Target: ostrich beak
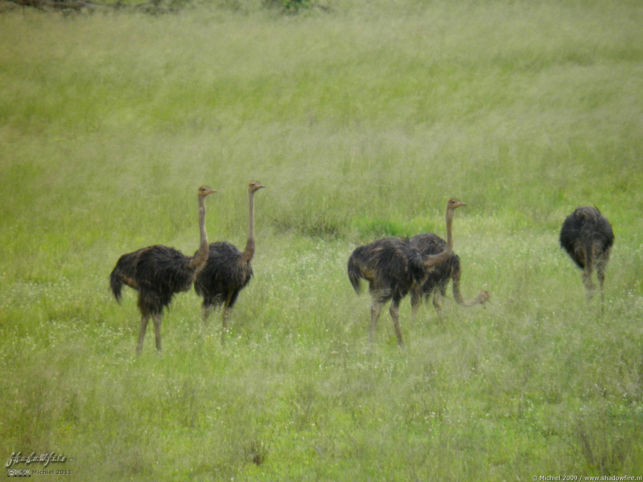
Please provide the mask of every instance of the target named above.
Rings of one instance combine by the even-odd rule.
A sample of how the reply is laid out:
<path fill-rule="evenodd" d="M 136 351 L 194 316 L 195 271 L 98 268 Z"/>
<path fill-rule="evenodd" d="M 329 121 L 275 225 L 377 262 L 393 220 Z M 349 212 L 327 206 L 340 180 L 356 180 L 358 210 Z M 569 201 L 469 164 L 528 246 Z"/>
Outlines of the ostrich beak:
<path fill-rule="evenodd" d="M 463 207 L 461 206 L 466 206 L 467 204 L 463 202 L 459 201 L 454 205 L 454 208 Z"/>
<path fill-rule="evenodd" d="M 214 189 L 208 188 L 207 189 L 204 193 L 205 196 L 218 192 Z"/>

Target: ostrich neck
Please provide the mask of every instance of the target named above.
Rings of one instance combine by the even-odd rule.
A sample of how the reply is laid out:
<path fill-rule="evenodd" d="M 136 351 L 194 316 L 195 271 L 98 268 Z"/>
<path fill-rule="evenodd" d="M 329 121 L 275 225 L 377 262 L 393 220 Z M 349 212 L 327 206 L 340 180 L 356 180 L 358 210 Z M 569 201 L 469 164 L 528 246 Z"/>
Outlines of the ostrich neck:
<path fill-rule="evenodd" d="M 200 196 L 199 201 L 199 218 L 200 240 L 200 247 L 190 261 L 190 268 L 194 269 L 197 272 L 201 271 L 207 262 L 209 252 L 209 248 L 205 226 L 205 212 L 206 214 L 204 198 Z"/>
<path fill-rule="evenodd" d="M 248 228 L 248 237 L 246 245 L 243 253 L 242 254 L 242 262 L 248 263 L 253 257 L 255 250 L 254 227 L 254 192 L 249 192 L 249 205 Z"/>
<path fill-rule="evenodd" d="M 465 301 L 461 293 L 460 286 L 460 279 L 459 274 L 453 277 L 452 289 L 455 301 L 459 304 L 463 306 L 471 306 L 477 303 L 475 300 Z"/>
<path fill-rule="evenodd" d="M 452 209 L 447 208 L 446 217 L 447 242 L 447 246 L 449 250 L 452 250 L 453 246 L 452 223 L 453 225 L 453 215 L 454 213 Z"/>
<path fill-rule="evenodd" d="M 470 307 L 475 305 L 483 303 L 489 298 L 484 296 L 485 291 L 482 291 L 474 298 L 470 300 L 465 300 L 461 294 L 460 285 L 460 278 L 459 274 L 453 277 L 453 282 L 452 286 L 453 294 L 455 300 L 460 306 Z"/>

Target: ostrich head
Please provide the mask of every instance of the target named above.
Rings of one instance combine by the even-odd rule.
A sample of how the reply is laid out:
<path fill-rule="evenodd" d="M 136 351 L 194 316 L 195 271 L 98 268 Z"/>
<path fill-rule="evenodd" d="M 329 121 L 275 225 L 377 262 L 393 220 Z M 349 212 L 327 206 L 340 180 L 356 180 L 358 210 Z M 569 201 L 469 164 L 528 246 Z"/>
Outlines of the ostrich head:
<path fill-rule="evenodd" d="M 447 210 L 452 212 L 455 209 L 462 206 L 466 206 L 466 203 L 465 203 L 453 198 L 450 198 L 447 204 Z"/>
<path fill-rule="evenodd" d="M 198 189 L 198 195 L 199 199 L 203 199 L 209 195 L 216 192 L 217 191 L 212 189 L 207 186 L 200 186 Z"/>
<path fill-rule="evenodd" d="M 265 187 L 260 182 L 256 181 L 251 181 L 248 185 L 248 191 L 249 193 L 253 193 Z"/>

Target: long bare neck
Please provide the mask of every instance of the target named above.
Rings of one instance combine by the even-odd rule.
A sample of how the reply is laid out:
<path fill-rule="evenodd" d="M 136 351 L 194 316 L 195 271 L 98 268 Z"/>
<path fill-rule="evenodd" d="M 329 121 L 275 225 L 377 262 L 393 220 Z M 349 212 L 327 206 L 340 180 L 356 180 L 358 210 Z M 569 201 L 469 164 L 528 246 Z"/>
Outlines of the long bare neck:
<path fill-rule="evenodd" d="M 444 250 L 438 254 L 425 256 L 423 258 L 425 268 L 428 269 L 432 268 L 432 267 L 445 261 L 450 258 L 452 254 L 450 250 Z"/>
<path fill-rule="evenodd" d="M 489 300 L 489 294 L 486 290 L 481 290 L 476 297 L 470 300 L 465 300 L 461 294 L 460 285 L 460 273 L 452 274 L 453 281 L 452 285 L 453 295 L 455 300 L 458 304 L 463 306 L 470 307 L 479 304 L 483 304 Z"/>
<path fill-rule="evenodd" d="M 453 250 L 453 243 L 452 226 L 453 222 L 454 210 L 447 207 L 446 215 L 446 219 L 447 241 L 447 246 L 449 250 Z"/>
<path fill-rule="evenodd" d="M 205 207 L 205 201 L 204 197 L 199 197 L 199 218 L 200 240 L 200 246 L 198 250 L 191 259 L 189 264 L 190 268 L 195 270 L 198 273 L 204 268 L 208 258 L 209 248 L 205 226 L 205 216 L 206 212 Z"/>
<path fill-rule="evenodd" d="M 254 192 L 249 192 L 249 205 L 248 228 L 248 237 L 246 245 L 241 257 L 242 262 L 250 262 L 254 255 L 255 250 L 254 227 Z"/>

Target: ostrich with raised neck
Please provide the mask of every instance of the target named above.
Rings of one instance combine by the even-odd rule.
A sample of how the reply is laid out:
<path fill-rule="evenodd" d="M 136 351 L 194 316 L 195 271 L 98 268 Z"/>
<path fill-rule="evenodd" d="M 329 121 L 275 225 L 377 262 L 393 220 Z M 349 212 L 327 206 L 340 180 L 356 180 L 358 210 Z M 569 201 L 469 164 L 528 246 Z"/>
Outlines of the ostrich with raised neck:
<path fill-rule="evenodd" d="M 212 310 L 222 305 L 223 309 L 222 318 L 222 340 L 227 330 L 230 312 L 234 305 L 240 292 L 249 282 L 253 274 L 251 263 L 255 252 L 254 219 L 254 196 L 256 192 L 264 187 L 259 181 L 253 181 L 248 184 L 248 237 L 244 251 L 240 252 L 235 246 L 227 242 L 219 242 L 211 243 L 209 247 L 209 256 L 205 267 L 197 277 L 194 283 L 195 291 L 203 298 L 202 309 L 202 317 L 205 324 Z"/>
<path fill-rule="evenodd" d="M 416 314 L 423 296 L 427 301 L 433 293 L 432 302 L 437 313 L 441 310 L 440 298 L 446 296 L 446 288 L 449 280 L 453 280 L 452 290 L 455 301 L 460 305 L 468 307 L 485 303 L 489 298 L 489 293 L 485 290 L 481 290 L 476 297 L 470 300 L 465 300 L 461 293 L 460 286 L 461 270 L 459 256 L 452 252 L 453 246 L 453 222 L 455 210 L 467 204 L 451 197 L 447 203 L 445 218 L 446 222 L 447 240 L 446 242 L 434 233 L 425 233 L 414 236 L 410 241 L 411 245 L 426 255 L 437 254 L 447 249 L 451 254 L 445 261 L 435 266 L 423 284 L 414 288 L 411 293 L 412 312 Z"/>
<path fill-rule="evenodd" d="M 205 267 L 209 253 L 207 235 L 205 225 L 205 198 L 216 191 L 206 186 L 200 186 L 198 190 L 198 206 L 199 214 L 200 246 L 194 256 L 186 256 L 174 248 L 161 245 L 149 246 L 121 256 L 110 274 L 110 286 L 116 300 L 120 302 L 123 283 L 138 291 L 138 305 L 141 315 L 141 321 L 136 353 L 142 352 L 144 339 L 149 318 L 153 318 L 155 333 L 156 349 L 161 352 L 161 325 L 163 309 L 168 307 L 175 293 L 189 290 L 195 278 Z"/>

